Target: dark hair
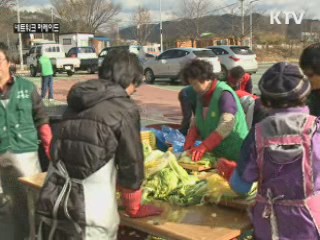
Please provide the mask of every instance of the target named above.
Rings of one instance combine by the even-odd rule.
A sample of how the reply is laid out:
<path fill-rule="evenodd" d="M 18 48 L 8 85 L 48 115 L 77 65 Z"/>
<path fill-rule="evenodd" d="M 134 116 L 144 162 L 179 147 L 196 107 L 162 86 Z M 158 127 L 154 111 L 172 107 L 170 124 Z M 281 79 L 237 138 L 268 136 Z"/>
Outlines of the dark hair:
<path fill-rule="evenodd" d="M 237 67 L 232 68 L 229 73 L 232 78 L 237 79 L 241 79 L 245 74 L 245 70 L 240 66 L 235 66 Z"/>
<path fill-rule="evenodd" d="M 10 55 L 9 50 L 7 46 L 7 45 L 2 42 L 0 42 L 0 52 L 2 52 L 5 56 L 6 60 L 9 62 L 11 62 L 11 53 Z"/>
<path fill-rule="evenodd" d="M 196 80 L 202 83 L 207 80 L 213 80 L 217 77 L 216 76 L 213 72 L 213 66 L 208 62 L 203 60 L 195 59 L 185 65 L 183 69 L 181 70 L 180 74 L 181 80 L 188 84 L 190 80 Z"/>
<path fill-rule="evenodd" d="M 134 53 L 130 53 L 126 50 L 113 50 L 107 54 L 103 61 L 98 74 L 100 79 L 102 79 L 116 83 L 123 87 L 124 89 L 128 87 L 131 83 L 138 86 L 142 83 L 143 79 L 143 68 L 140 63 L 138 58 Z"/>
<path fill-rule="evenodd" d="M 300 67 L 304 70 L 312 70 L 312 72 L 318 75 L 320 75 L 320 43 L 315 43 L 311 45 L 304 49 L 300 57 Z"/>
<path fill-rule="evenodd" d="M 308 95 L 302 98 L 294 100 L 287 100 L 271 99 L 263 95 L 261 95 L 261 101 L 264 106 L 270 108 L 284 108 L 297 107 L 301 107 L 306 105 L 308 100 Z"/>

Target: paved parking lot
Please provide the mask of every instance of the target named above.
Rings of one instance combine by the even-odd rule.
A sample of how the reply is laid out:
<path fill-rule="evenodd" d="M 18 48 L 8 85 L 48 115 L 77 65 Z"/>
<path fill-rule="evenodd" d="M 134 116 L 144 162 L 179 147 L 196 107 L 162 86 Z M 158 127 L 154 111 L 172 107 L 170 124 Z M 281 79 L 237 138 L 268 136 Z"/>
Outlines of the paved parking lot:
<path fill-rule="evenodd" d="M 181 86 L 180 82 L 176 82 L 175 84 L 171 84 L 171 83 L 170 79 L 158 79 L 153 87 L 167 90 L 174 91 L 180 91 L 183 86 Z M 257 73 L 252 75 L 253 80 L 254 88 L 253 92 L 256 94 L 259 94 L 258 83 L 260 79 L 263 74 L 268 68 L 272 66 L 272 64 L 270 63 L 261 63 L 263 64 L 259 64 L 258 72 Z"/>
<path fill-rule="evenodd" d="M 181 115 L 178 97 L 178 93 L 183 87 L 180 82 L 173 83 L 168 79 L 158 79 L 154 85 L 149 85 L 145 84 L 139 88 L 137 92 L 133 97 L 139 106 L 141 113 L 142 123 L 144 126 L 161 122 L 172 123 L 179 123 L 181 120 Z M 54 79 L 54 86 L 55 98 L 59 104 L 62 102 L 66 102 L 66 97 L 69 90 L 75 83 L 97 78 L 97 74 L 77 73 L 70 77 L 65 74 L 58 74 Z M 262 75 L 272 64 L 260 64 L 258 72 L 252 76 L 254 84 L 254 93 L 259 94 L 259 91 L 257 85 L 259 80 Z M 40 91 L 41 81 L 41 77 L 27 77 L 28 79 L 35 83 Z"/>

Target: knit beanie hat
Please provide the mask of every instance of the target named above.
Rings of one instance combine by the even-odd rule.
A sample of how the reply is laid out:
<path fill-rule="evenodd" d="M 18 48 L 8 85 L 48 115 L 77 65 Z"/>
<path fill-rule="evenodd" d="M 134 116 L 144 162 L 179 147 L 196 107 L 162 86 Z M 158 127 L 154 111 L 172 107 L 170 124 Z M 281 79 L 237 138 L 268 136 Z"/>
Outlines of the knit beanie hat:
<path fill-rule="evenodd" d="M 262 96 L 266 99 L 276 100 L 283 101 L 283 100 L 290 101 L 301 99 L 309 94 L 311 90 L 311 86 L 309 81 L 304 75 L 299 67 L 295 65 L 284 62 L 275 64 L 264 73 L 259 82 L 259 87 Z"/>

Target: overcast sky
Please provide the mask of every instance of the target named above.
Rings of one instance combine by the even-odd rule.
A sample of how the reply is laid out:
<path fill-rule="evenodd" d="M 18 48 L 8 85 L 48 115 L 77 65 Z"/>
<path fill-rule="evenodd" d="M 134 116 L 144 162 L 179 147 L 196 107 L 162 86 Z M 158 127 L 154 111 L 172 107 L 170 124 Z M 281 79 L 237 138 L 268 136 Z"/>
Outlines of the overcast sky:
<path fill-rule="evenodd" d="M 262 12 L 266 12 L 274 10 L 295 11 L 298 16 L 301 11 L 305 11 L 308 18 L 320 19 L 320 0 L 309 0 L 305 1 L 297 0 L 260 0 L 254 3 L 255 9 Z M 160 18 L 159 9 L 159 0 L 113 0 L 113 2 L 121 4 L 122 8 L 121 12 L 118 17 L 121 21 L 121 27 L 130 25 L 130 19 L 135 8 L 139 6 L 147 7 L 151 11 L 152 21 L 158 22 Z M 176 18 L 181 12 L 181 0 L 162 0 L 162 20 L 168 20 Z M 240 13 L 239 8 L 240 4 L 234 5 L 234 6 L 217 11 L 216 9 L 220 9 L 230 4 L 240 2 L 237 0 L 209 0 L 210 4 L 208 8 L 209 13 L 216 14 L 231 13 L 232 9 L 236 13 Z M 50 7 L 50 0 L 20 0 L 21 6 L 29 10 L 39 10 L 44 7 Z M 246 9 L 250 1 L 251 0 L 245 0 Z"/>

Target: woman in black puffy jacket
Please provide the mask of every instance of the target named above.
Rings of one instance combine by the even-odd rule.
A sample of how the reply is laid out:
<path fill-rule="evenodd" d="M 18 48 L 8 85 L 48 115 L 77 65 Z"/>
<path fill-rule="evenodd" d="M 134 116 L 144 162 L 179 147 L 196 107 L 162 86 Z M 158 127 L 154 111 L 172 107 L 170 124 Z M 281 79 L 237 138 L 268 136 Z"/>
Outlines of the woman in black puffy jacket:
<path fill-rule="evenodd" d="M 112 240 L 116 239 L 119 222 L 116 195 L 116 183 L 120 186 L 123 205 L 128 215 L 132 217 L 143 217 L 160 214 L 161 210 L 149 205 L 141 205 L 142 192 L 140 188 L 144 177 L 144 160 L 142 146 L 140 138 L 140 117 L 138 108 L 129 97 L 141 83 L 143 78 L 143 70 L 136 55 L 124 51 L 118 52 L 114 51 L 106 56 L 99 70 L 99 79 L 76 84 L 70 91 L 67 98 L 68 108 L 64 115 L 59 136 L 53 141 L 52 154 L 53 163 L 48 170 L 48 176 L 40 195 L 37 212 L 41 220 L 39 231 L 39 236 L 46 240 L 57 239 L 61 240 L 82 239 L 88 240 L 105 239 Z"/>

